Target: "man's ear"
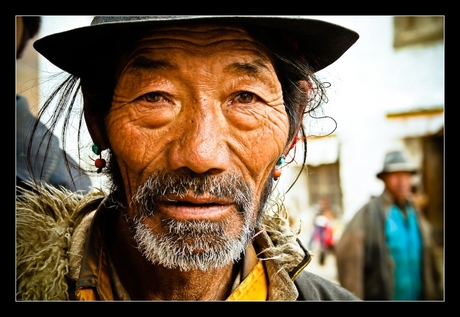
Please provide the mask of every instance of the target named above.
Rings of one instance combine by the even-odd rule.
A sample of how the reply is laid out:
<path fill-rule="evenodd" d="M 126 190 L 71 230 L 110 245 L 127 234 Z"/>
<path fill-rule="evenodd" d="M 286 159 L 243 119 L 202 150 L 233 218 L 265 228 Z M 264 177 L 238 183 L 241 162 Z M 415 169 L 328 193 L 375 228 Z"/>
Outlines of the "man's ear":
<path fill-rule="evenodd" d="M 105 131 L 105 123 L 101 117 L 97 117 L 85 108 L 84 113 L 86 124 L 92 140 L 94 144 L 98 146 L 102 150 L 106 150 L 108 147 L 108 142 Z"/>
<path fill-rule="evenodd" d="M 303 122 L 304 116 L 305 111 L 307 107 L 307 103 L 306 101 L 302 104 L 297 105 L 298 109 L 297 115 L 301 116 L 298 122 L 293 139 L 287 144 L 284 152 L 286 156 L 293 147 L 302 139 L 301 134 L 301 130 Z M 300 81 L 299 82 L 299 88 L 305 92 L 306 100 L 308 99 L 308 96 L 312 88 L 311 84 L 307 81 L 306 80 L 302 80 Z"/>
<path fill-rule="evenodd" d="M 299 109 L 303 120 L 303 116 L 308 106 L 308 101 L 310 98 L 311 90 L 314 90 L 313 86 L 311 82 L 306 80 L 302 80 L 298 82 L 299 84 L 299 88 L 304 92 L 305 100 L 301 103 L 303 104 L 296 105 L 300 108 Z"/>
<path fill-rule="evenodd" d="M 300 126 L 296 133 L 292 141 L 287 144 L 285 149 L 284 151 L 284 155 L 288 156 L 287 155 L 295 146 L 302 138 L 300 136 Z"/>

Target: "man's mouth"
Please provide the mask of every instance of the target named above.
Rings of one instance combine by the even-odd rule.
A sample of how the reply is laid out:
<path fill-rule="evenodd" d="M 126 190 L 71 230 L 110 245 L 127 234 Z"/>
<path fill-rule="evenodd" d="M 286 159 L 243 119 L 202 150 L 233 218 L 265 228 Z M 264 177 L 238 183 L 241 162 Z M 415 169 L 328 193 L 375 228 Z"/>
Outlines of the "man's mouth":
<path fill-rule="evenodd" d="M 163 197 L 157 204 L 157 209 L 161 212 L 169 216 L 178 220 L 216 220 L 221 219 L 224 215 L 236 207 L 232 199 L 213 196 L 208 194 L 198 195 L 187 194 L 185 195 L 168 195 Z"/>

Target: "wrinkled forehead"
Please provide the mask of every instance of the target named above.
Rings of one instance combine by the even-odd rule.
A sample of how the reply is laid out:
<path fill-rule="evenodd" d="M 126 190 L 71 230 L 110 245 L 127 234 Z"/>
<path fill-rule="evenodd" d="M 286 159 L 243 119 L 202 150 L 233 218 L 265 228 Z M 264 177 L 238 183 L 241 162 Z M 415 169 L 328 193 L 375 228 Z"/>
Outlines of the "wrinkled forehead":
<path fill-rule="evenodd" d="M 180 24 L 158 27 L 145 31 L 145 37 L 155 38 L 159 39 L 164 38 L 176 38 L 186 40 L 191 36 L 192 36 L 204 44 L 211 42 L 216 38 L 229 39 L 227 40 L 236 39 L 247 40 L 251 38 L 244 26 L 238 24 L 216 23 L 189 23 L 185 24 Z"/>
<path fill-rule="evenodd" d="M 163 59 L 169 59 L 180 54 L 179 56 L 206 57 L 218 55 L 231 59 L 252 60 L 256 59 L 263 60 L 267 64 L 271 64 L 271 59 L 268 52 L 248 33 L 244 26 L 236 24 L 191 23 L 187 24 L 164 26 L 144 31 L 133 44 L 130 50 L 125 54 L 121 64 L 126 65 L 136 57 L 140 55 L 148 55 L 152 57 Z"/>
<path fill-rule="evenodd" d="M 159 27 L 151 30 L 146 30 L 143 35 L 141 40 L 153 40 L 157 41 L 168 40 L 172 40 L 197 43 L 195 45 L 209 45 L 217 43 L 221 41 L 230 41 L 246 43 L 255 42 L 243 26 L 238 24 L 220 24 L 198 23 L 191 23 L 189 24 L 183 24 Z"/>
<path fill-rule="evenodd" d="M 179 48 L 192 50 L 196 49 L 198 50 L 204 48 L 208 50 L 225 49 L 244 49 L 264 52 L 263 48 L 252 38 L 243 26 L 236 24 L 227 24 L 189 23 L 191 24 L 170 25 L 144 31 L 135 44 L 132 50 L 137 50 L 141 48 L 146 48 L 169 49 Z"/>

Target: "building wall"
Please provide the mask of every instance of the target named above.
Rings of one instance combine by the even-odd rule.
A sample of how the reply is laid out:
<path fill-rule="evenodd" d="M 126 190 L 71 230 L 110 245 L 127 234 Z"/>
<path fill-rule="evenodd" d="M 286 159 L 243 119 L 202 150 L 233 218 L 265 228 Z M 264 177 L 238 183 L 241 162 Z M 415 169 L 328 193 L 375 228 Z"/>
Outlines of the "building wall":
<path fill-rule="evenodd" d="M 24 50 L 21 58 L 16 60 L 16 94 L 20 94 L 27 98 L 30 106 L 33 113 L 37 113 L 38 109 L 38 96 L 39 92 L 38 83 L 38 74 L 37 70 L 38 66 L 38 56 L 34 50 L 32 46 L 33 41 L 38 38 L 38 34 L 34 39 L 30 40 Z"/>
<path fill-rule="evenodd" d="M 430 39 L 422 44 L 412 44 L 394 48 L 394 16 L 334 16 L 328 17 L 314 16 L 356 30 L 360 35 L 360 39 L 335 63 L 317 74 L 332 84 L 329 90 L 329 101 L 326 105 L 328 112 L 337 122 L 337 129 L 334 133 L 337 145 L 331 149 L 330 140 L 314 139 L 309 142 L 307 163 L 315 165 L 330 163 L 331 157 L 336 159 L 340 166 L 340 184 L 343 196 L 343 221 L 347 222 L 354 214 L 371 196 L 380 194 L 383 189 L 383 183 L 375 177 L 382 167 L 385 153 L 390 149 L 396 147 L 406 147 L 419 168 L 428 161 L 435 161 L 442 166 L 443 156 L 438 144 L 443 142 L 444 110 L 444 40 Z M 300 218 L 310 219 L 315 201 L 310 201 L 300 209 L 295 209 L 299 201 L 306 202 L 304 183 L 295 186 L 286 196 L 286 202 L 292 213 L 298 212 Z M 441 155 L 426 157 L 421 138 L 439 133 L 443 133 L 437 142 Z M 443 173 L 431 173 L 429 177 L 435 177 L 438 184 L 443 184 Z M 439 200 L 436 196 L 438 210 L 437 223 L 443 214 L 443 210 L 439 210 Z M 420 138 L 415 142 L 407 142 L 408 138 Z M 286 174 L 290 174 L 291 170 L 287 169 Z"/>

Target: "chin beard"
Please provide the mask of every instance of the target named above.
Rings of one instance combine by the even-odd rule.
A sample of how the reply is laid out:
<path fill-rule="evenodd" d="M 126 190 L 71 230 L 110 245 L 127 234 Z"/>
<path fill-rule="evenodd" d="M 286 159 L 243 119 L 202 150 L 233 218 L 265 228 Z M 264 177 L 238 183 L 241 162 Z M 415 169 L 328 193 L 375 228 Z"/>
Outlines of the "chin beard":
<path fill-rule="evenodd" d="M 153 264 L 158 264 L 171 269 L 179 269 L 183 271 L 217 269 L 238 261 L 251 241 L 261 212 L 261 208 L 267 199 L 264 195 L 262 204 L 257 204 L 251 191 L 242 178 L 229 174 L 218 176 L 196 174 L 178 175 L 174 173 L 158 173 L 151 176 L 137 191 L 132 200 L 131 207 L 136 206 L 139 212 L 136 217 L 128 220 L 134 232 L 134 239 L 141 253 Z M 161 219 L 163 234 L 154 233 L 147 224 L 147 219 L 155 214 L 155 206 L 161 196 L 171 194 L 181 195 L 192 191 L 197 195 L 208 193 L 214 196 L 225 197 L 230 197 L 235 203 L 237 211 L 241 217 L 241 227 L 238 234 L 231 234 L 234 230 L 234 224 L 227 220 L 220 221 L 198 220 L 179 220 L 168 218 Z M 259 211 L 254 207 L 258 205 Z"/>
<path fill-rule="evenodd" d="M 153 264 L 159 264 L 170 269 L 177 268 L 183 271 L 198 270 L 204 271 L 221 268 L 231 263 L 239 260 L 247 247 L 253 234 L 253 229 L 250 227 L 248 218 L 246 216 L 244 223 L 237 237 L 230 237 L 228 233 L 229 221 L 213 222 L 206 220 L 179 221 L 174 219 L 169 219 L 162 222 L 166 233 L 159 235 L 154 234 L 141 218 L 135 222 L 135 233 L 134 238 L 138 245 L 139 249 L 145 257 Z"/>

